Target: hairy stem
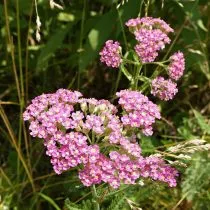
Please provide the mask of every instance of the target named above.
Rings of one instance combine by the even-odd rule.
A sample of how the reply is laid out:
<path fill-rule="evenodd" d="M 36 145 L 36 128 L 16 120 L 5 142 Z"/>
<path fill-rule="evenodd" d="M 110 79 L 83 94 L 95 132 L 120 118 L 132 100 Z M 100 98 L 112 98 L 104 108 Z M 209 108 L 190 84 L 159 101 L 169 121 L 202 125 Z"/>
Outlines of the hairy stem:
<path fill-rule="evenodd" d="M 94 184 L 91 188 L 93 200 L 94 210 L 100 210 L 100 206 L 98 202 L 98 197 L 95 185 Z"/>

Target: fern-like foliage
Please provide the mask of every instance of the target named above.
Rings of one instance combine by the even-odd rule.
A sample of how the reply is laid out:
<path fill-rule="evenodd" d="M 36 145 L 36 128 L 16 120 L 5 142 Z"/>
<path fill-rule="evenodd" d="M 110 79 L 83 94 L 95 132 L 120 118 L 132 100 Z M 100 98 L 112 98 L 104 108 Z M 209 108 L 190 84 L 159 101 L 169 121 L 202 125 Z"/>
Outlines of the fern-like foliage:
<path fill-rule="evenodd" d="M 209 154 L 196 154 L 193 159 L 191 166 L 186 170 L 185 175 L 186 175 L 182 185 L 182 190 L 183 196 L 187 198 L 187 200 L 192 202 L 192 209 L 198 210 L 203 209 L 207 210 L 210 209 L 210 195 L 209 191 L 210 181 L 210 158 Z"/>
<path fill-rule="evenodd" d="M 64 206 L 64 210 L 93 210 L 94 208 L 92 204 L 91 200 L 83 200 L 81 204 L 76 204 L 72 202 L 68 199 L 66 199 L 65 202 Z"/>
<path fill-rule="evenodd" d="M 93 210 L 94 209 L 93 204 L 94 203 L 90 201 L 92 200 L 86 200 L 82 202 L 81 207 L 82 205 L 82 210 Z"/>
<path fill-rule="evenodd" d="M 82 210 L 79 205 L 75 204 L 68 199 L 66 199 L 64 205 L 64 210 Z"/>
<path fill-rule="evenodd" d="M 121 193 L 118 194 L 111 198 L 111 200 L 110 205 L 105 209 L 108 210 L 118 210 L 123 209 L 123 206 L 125 206 L 125 195 L 124 195 Z"/>

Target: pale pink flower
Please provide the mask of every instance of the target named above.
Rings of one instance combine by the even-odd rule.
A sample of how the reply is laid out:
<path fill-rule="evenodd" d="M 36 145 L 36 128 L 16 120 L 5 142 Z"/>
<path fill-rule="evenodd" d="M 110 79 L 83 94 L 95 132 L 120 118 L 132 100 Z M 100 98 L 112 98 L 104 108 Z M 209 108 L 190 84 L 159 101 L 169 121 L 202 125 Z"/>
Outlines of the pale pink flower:
<path fill-rule="evenodd" d="M 152 86 L 151 93 L 155 96 L 163 100 L 167 101 L 173 99 L 177 92 L 178 92 L 177 86 L 178 85 L 169 79 L 167 80 L 162 77 L 158 77 L 153 80 L 152 81 Z"/>
<path fill-rule="evenodd" d="M 115 43 L 113 40 L 110 40 L 106 41 L 105 45 L 101 52 L 99 53 L 101 57 L 100 58 L 101 62 L 106 64 L 109 67 L 118 68 L 120 65 L 122 61 L 121 56 L 121 47 L 119 43 L 120 42 L 115 41 Z"/>
<path fill-rule="evenodd" d="M 184 56 L 182 52 L 177 52 L 173 54 L 170 58 L 171 61 L 168 67 L 168 71 L 169 75 L 170 78 L 176 80 L 180 79 L 180 76 L 181 78 L 184 72 L 185 66 L 185 61 Z"/>

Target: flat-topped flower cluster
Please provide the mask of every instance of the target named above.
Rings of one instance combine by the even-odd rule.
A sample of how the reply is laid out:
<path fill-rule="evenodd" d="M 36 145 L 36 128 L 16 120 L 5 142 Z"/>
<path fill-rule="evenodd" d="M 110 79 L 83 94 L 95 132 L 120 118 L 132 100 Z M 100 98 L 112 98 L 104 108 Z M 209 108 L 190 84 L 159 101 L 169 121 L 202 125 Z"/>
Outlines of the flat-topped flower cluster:
<path fill-rule="evenodd" d="M 158 18 L 146 17 L 142 18 L 130 19 L 126 24 L 131 32 L 134 33 L 135 37 L 138 42 L 139 43 L 135 46 L 135 50 L 137 54 L 143 63 L 148 62 L 153 62 L 158 55 L 158 51 L 159 51 L 164 48 L 165 48 L 165 45 L 170 43 L 170 38 L 168 37 L 168 33 L 175 31 L 164 21 Z"/>
<path fill-rule="evenodd" d="M 107 183 L 114 188 L 118 188 L 121 183 L 128 184 L 135 184 L 140 177 L 146 177 L 167 183 L 171 187 L 176 186 L 176 178 L 178 174 L 177 170 L 165 163 L 163 159 L 154 155 L 147 157 L 142 156 L 140 146 L 136 137 L 136 128 L 146 135 L 152 135 L 152 127 L 156 119 L 160 119 L 160 112 L 157 106 L 141 93 L 136 91 L 122 90 L 116 94 L 119 99 L 118 103 L 122 109 L 122 113 L 112 104 L 106 100 L 97 100 L 93 98 L 87 99 L 82 97 L 81 92 L 60 89 L 53 94 L 43 94 L 35 98 L 27 108 L 23 115 L 25 121 L 29 121 L 30 125 L 30 133 L 33 137 L 37 137 L 43 139 L 46 150 L 46 154 L 50 156 L 54 171 L 59 174 L 72 168 L 77 167 L 80 179 L 85 186 L 89 186 L 103 182 Z"/>

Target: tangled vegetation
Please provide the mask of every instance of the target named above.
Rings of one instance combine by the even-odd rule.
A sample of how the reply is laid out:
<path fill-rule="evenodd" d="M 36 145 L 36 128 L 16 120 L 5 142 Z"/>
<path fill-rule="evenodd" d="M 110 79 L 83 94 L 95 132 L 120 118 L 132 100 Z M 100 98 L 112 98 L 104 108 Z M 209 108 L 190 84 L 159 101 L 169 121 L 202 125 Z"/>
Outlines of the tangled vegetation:
<path fill-rule="evenodd" d="M 94 209 L 115 210 L 161 209 L 186 210 L 210 209 L 210 181 L 209 177 L 210 169 L 210 117 L 210 58 L 209 54 L 210 46 L 210 2 L 206 0 L 181 1 L 177 0 L 77 0 L 10 0 L 0 1 L 1 26 L 0 39 L 0 159 L 0 209 L 28 210 L 39 209 L 90 210 Z"/>

